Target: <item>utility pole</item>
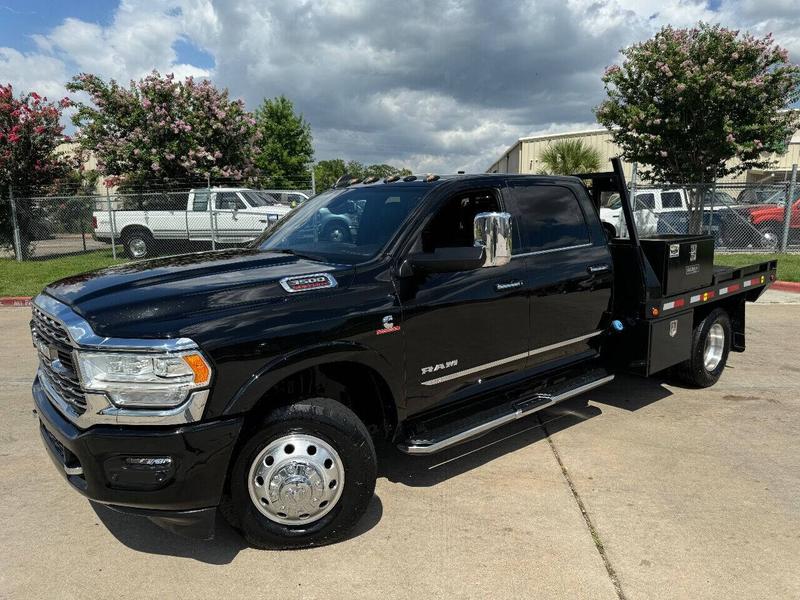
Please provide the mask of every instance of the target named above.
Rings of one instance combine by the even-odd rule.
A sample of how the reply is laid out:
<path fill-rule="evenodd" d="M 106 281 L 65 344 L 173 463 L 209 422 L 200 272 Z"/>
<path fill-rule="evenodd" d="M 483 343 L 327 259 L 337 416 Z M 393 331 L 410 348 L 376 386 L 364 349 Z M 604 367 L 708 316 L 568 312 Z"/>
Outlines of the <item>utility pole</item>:
<path fill-rule="evenodd" d="M 792 206 L 795 199 L 798 166 L 795 162 L 792 167 L 791 178 L 788 190 L 788 196 L 786 199 L 786 203 L 783 227 L 783 233 L 780 247 L 782 253 L 787 251 L 790 228 L 790 224 L 792 217 Z"/>

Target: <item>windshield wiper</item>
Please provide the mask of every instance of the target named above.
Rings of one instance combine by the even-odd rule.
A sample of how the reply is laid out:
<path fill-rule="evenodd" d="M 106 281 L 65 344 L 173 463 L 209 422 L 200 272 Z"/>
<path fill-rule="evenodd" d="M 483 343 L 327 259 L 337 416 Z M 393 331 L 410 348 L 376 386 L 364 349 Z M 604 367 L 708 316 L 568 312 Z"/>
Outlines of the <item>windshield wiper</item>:
<path fill-rule="evenodd" d="M 324 262 L 323 258 L 319 256 L 297 251 L 292 249 L 284 248 L 278 248 L 276 249 L 268 249 L 265 251 L 271 252 L 285 254 L 294 256 L 305 259 Z"/>

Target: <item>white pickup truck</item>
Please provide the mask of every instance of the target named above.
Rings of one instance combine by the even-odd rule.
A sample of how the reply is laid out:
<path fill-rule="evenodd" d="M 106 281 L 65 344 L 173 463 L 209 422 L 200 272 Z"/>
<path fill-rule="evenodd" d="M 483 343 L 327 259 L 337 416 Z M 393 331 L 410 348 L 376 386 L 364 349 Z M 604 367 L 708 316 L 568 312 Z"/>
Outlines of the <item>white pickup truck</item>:
<path fill-rule="evenodd" d="M 110 243 L 113 237 L 115 241 L 121 241 L 129 258 L 138 259 L 153 256 L 161 252 L 168 252 L 168 245 L 185 252 L 204 248 L 246 243 L 256 238 L 269 226 L 291 211 L 291 207 L 279 203 L 272 194 L 246 188 L 217 188 L 189 190 L 186 209 L 166 210 L 161 209 L 131 210 L 97 210 L 92 214 L 93 236 L 96 240 Z"/>

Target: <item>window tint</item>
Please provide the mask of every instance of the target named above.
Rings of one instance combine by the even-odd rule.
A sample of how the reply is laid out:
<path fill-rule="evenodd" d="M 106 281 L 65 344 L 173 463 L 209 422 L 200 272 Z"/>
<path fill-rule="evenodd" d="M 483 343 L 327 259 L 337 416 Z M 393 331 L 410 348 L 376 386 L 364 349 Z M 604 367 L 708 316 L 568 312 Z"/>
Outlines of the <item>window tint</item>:
<path fill-rule="evenodd" d="M 246 208 L 243 202 L 238 198 L 237 192 L 217 192 L 215 199 L 215 208 L 218 210 L 232 210 L 236 209 L 241 210 Z"/>
<path fill-rule="evenodd" d="M 195 192 L 193 201 L 192 210 L 200 212 L 208 210 L 208 192 Z"/>
<path fill-rule="evenodd" d="M 661 194 L 662 208 L 683 208 L 681 196 L 680 192 L 664 192 Z"/>
<path fill-rule="evenodd" d="M 422 244 L 424 252 L 432 252 L 435 248 L 452 247 L 470 247 L 474 245 L 474 217 L 481 212 L 493 212 L 499 210 L 499 205 L 493 191 L 482 190 L 459 194 L 449 199 L 439 209 L 436 214 L 426 227 L 422 234 Z"/>
<path fill-rule="evenodd" d="M 639 210 L 646 209 L 653 210 L 655 207 L 655 195 L 652 193 L 640 193 L 636 195 L 634 210 Z"/>
<path fill-rule="evenodd" d="M 515 239 L 519 241 L 519 247 L 514 249 L 515 254 L 574 246 L 589 243 L 590 239 L 585 219 L 577 198 L 569 188 L 553 185 L 532 185 L 521 182 L 511 182 L 513 203 L 511 210 L 514 221 L 514 228 L 519 232 Z"/>

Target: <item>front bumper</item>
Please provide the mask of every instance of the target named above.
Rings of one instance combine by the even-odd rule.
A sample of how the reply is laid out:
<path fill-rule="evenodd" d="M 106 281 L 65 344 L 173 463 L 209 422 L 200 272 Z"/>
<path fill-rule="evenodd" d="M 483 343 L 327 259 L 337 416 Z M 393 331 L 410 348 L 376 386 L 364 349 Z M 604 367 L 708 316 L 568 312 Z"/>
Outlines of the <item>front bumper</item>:
<path fill-rule="evenodd" d="M 89 499 L 108 505 L 115 509 L 142 515 L 174 531 L 184 531 L 183 526 L 196 524 L 200 518 L 207 524 L 209 517 L 213 525 L 214 509 L 220 503 L 230 461 L 242 424 L 241 417 L 188 425 L 160 427 L 99 425 L 85 430 L 78 429 L 51 404 L 37 376 L 32 389 L 43 441 L 48 453 L 59 471 L 74 488 Z M 128 464 L 130 459 L 154 459 L 154 465 Z"/>

